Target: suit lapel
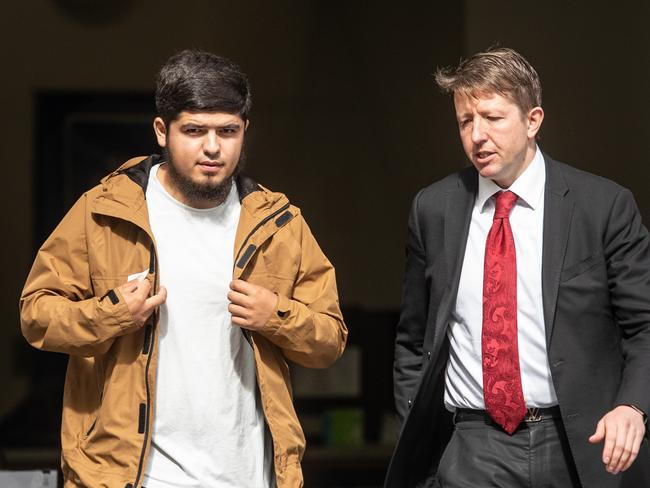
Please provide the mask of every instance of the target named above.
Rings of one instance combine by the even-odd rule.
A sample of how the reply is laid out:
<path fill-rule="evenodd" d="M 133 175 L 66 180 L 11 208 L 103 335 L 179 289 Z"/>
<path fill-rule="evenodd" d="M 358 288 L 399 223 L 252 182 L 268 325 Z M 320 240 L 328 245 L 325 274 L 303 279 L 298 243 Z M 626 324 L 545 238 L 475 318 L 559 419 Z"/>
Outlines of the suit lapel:
<path fill-rule="evenodd" d="M 436 320 L 434 343 L 434 348 L 440 345 L 441 340 L 444 336 L 451 308 L 455 302 L 457 294 L 464 255 L 467 242 L 472 211 L 476 196 L 478 181 L 477 172 L 472 168 L 459 173 L 458 187 L 448 192 L 446 196 L 444 222 L 444 246 L 445 260 L 447 264 L 447 279 L 448 285 L 441 300 Z"/>
<path fill-rule="evenodd" d="M 555 312 L 561 273 L 566 252 L 570 226 L 572 218 L 574 203 L 568 195 L 569 189 L 557 164 L 550 157 L 544 156 L 546 165 L 546 175 L 543 234 L 542 269 L 542 294 L 547 347 L 550 347 L 550 340 L 552 336 Z"/>

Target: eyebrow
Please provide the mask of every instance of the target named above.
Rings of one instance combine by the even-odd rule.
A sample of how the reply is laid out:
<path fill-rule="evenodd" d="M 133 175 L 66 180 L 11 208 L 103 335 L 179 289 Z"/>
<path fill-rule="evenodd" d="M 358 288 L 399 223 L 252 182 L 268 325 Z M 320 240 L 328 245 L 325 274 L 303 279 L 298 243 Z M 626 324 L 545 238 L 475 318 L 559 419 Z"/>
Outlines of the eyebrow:
<path fill-rule="evenodd" d="M 181 125 L 182 128 L 192 127 L 197 128 L 205 128 L 228 129 L 237 129 L 242 126 L 240 123 L 234 122 L 217 125 L 213 125 L 195 122 L 190 121 Z"/>

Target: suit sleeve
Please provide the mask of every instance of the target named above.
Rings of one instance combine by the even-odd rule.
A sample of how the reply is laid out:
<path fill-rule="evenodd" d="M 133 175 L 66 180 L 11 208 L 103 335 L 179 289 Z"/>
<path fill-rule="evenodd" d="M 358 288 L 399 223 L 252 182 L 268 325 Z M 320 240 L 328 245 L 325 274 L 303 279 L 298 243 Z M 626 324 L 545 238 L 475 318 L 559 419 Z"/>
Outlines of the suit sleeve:
<path fill-rule="evenodd" d="M 608 266 L 608 283 L 610 291 L 613 311 L 620 330 L 624 367 L 616 404 L 631 404 L 649 414 L 650 410 L 650 237 L 646 228 L 642 225 L 641 217 L 633 197 L 629 190 L 623 189 L 617 194 L 612 207 L 606 231 L 605 250 Z"/>
<path fill-rule="evenodd" d="M 394 371 L 394 393 L 399 427 L 406 417 L 422 366 L 423 344 L 427 320 L 428 302 L 427 284 L 425 278 L 425 252 L 420 229 L 418 210 L 418 202 L 422 192 L 414 198 L 409 218 L 406 251 L 406 266 L 403 284 L 403 289 L 400 316 L 396 332 Z"/>
<path fill-rule="evenodd" d="M 302 366 L 316 368 L 327 368 L 342 355 L 346 344 L 348 331 L 340 311 L 334 267 L 323 253 L 302 216 L 298 216 L 292 224 L 296 227 L 295 234 L 300 243 L 299 269 L 290 297 L 279 294 L 277 310 L 260 334 L 281 348 L 286 358 Z"/>
<path fill-rule="evenodd" d="M 85 194 L 67 214 L 38 252 L 21 295 L 19 307 L 22 333 L 31 345 L 39 349 L 81 356 L 92 356 L 106 352 L 116 336 L 130 332 L 135 326 L 124 300 L 116 289 L 113 294 L 100 297 L 94 296 L 89 270 L 88 251 L 85 229 L 86 199 Z"/>

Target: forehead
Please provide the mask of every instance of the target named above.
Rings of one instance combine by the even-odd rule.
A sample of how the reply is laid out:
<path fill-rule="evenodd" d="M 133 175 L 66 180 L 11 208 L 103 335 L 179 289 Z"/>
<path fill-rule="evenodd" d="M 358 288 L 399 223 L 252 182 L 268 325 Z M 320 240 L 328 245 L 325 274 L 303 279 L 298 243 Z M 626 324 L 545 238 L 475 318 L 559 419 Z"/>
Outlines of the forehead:
<path fill-rule="evenodd" d="M 224 112 L 194 112 L 182 111 L 172 123 L 179 125 L 194 124 L 192 125 L 212 126 L 243 125 L 244 123 L 243 119 L 238 115 Z"/>
<path fill-rule="evenodd" d="M 476 111 L 489 110 L 508 110 L 517 109 L 518 107 L 512 99 L 506 95 L 495 92 L 461 91 L 456 91 L 454 94 L 454 103 L 457 114 Z"/>

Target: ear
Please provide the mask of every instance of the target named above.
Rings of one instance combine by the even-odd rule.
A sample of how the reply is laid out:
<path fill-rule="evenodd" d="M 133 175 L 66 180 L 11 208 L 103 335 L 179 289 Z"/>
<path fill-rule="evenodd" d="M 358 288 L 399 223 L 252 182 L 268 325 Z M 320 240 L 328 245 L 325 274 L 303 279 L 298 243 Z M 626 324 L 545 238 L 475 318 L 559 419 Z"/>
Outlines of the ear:
<path fill-rule="evenodd" d="M 167 144 L 167 128 L 164 122 L 161 117 L 156 117 L 153 122 L 153 127 L 156 137 L 158 143 L 160 147 L 164 148 Z"/>
<path fill-rule="evenodd" d="M 527 134 L 529 139 L 535 139 L 535 138 L 541 127 L 544 117 L 544 112 L 542 108 L 538 106 L 530 110 L 527 116 L 527 120 L 528 124 Z"/>
<path fill-rule="evenodd" d="M 244 131 L 248 130 L 248 128 L 250 124 L 250 119 L 247 119 L 245 124 Z"/>

